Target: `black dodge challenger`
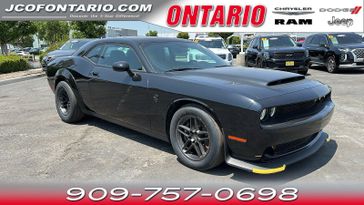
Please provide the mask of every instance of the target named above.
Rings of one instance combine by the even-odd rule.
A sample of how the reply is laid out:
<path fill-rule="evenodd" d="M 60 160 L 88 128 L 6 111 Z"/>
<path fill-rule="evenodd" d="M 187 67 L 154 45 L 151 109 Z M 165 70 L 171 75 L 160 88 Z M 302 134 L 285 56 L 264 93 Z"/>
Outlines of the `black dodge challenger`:
<path fill-rule="evenodd" d="M 331 88 L 317 81 L 307 79 L 302 75 L 278 71 L 258 69 L 231 67 L 218 56 L 207 49 L 193 42 L 170 38 L 151 38 L 129 37 L 95 40 L 86 44 L 71 56 L 59 57 L 46 66 L 49 85 L 54 92 L 57 112 L 62 120 L 69 123 L 81 120 L 84 115 L 92 115 L 169 142 L 182 163 L 197 170 L 207 170 L 217 166 L 224 161 L 229 165 L 248 170 L 254 173 L 266 174 L 284 171 L 287 165 L 298 161 L 316 152 L 328 139 L 328 135 L 321 130 L 329 123 L 335 106 L 331 100 Z"/>

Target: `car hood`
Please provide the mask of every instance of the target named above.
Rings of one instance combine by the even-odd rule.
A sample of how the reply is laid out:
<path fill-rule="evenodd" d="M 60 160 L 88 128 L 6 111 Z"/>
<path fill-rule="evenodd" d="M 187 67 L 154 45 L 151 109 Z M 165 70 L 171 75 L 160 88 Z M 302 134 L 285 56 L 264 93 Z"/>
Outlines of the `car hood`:
<path fill-rule="evenodd" d="M 300 52 L 298 51 L 304 52 L 305 50 L 304 48 L 300 47 L 283 47 L 279 48 L 270 48 L 265 50 L 268 52 L 276 53 L 281 52 Z"/>
<path fill-rule="evenodd" d="M 218 48 L 209 48 L 209 51 L 210 49 L 213 53 L 218 54 L 226 54 L 230 53 L 228 49 Z"/>
<path fill-rule="evenodd" d="M 66 56 L 71 55 L 76 51 L 74 50 L 54 50 L 56 51 L 52 51 L 47 54 L 49 56 L 56 56 L 54 57 L 62 56 Z"/>
<path fill-rule="evenodd" d="M 364 43 L 360 43 L 356 44 L 343 44 L 337 45 L 337 48 L 347 49 L 347 48 L 351 49 L 360 48 L 364 48 Z"/>
<path fill-rule="evenodd" d="M 217 68 L 196 70 L 171 72 L 171 76 L 178 80 L 180 80 L 212 88 L 217 92 L 224 92 L 232 94 L 239 94 L 254 100 L 259 100 L 282 95 L 314 87 L 322 84 L 320 82 L 306 79 L 302 75 L 286 72 L 262 69 L 241 67 L 223 67 L 221 68 Z"/>

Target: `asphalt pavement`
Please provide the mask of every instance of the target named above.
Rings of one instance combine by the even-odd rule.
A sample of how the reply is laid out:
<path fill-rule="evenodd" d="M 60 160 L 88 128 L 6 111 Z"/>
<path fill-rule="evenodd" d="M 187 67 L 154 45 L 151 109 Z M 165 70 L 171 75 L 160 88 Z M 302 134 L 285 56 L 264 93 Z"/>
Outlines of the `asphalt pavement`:
<path fill-rule="evenodd" d="M 201 183 L 236 184 L 274 183 L 283 184 L 351 182 L 364 182 L 364 124 L 364 70 L 344 71 L 337 74 L 331 74 L 319 69 L 311 69 L 308 76 L 328 84 L 333 88 L 333 100 L 337 106 L 331 122 L 325 129 L 332 140 L 319 150 L 315 155 L 296 164 L 287 167 L 285 172 L 272 175 L 256 175 L 224 165 L 207 172 L 201 172 L 190 169 L 179 163 L 169 144 L 139 133 L 93 117 L 89 117 L 77 124 L 68 124 L 61 121 L 56 112 L 54 102 L 54 95 L 50 89 L 44 76 L 28 80 L 0 86 L 0 183 L 63 183 L 67 182 L 108 183 L 192 183 L 197 184 Z"/>

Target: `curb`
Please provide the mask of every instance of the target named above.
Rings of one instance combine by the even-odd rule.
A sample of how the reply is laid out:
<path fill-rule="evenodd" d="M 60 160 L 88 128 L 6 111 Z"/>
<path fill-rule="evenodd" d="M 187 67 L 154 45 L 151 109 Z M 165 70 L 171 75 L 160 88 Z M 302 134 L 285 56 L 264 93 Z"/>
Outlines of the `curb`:
<path fill-rule="evenodd" d="M 37 78 L 42 77 L 46 75 L 44 72 L 41 73 L 28 76 L 19 77 L 5 80 L 1 80 L 0 82 L 0 86 L 10 84 L 19 82 L 23 81 Z"/>

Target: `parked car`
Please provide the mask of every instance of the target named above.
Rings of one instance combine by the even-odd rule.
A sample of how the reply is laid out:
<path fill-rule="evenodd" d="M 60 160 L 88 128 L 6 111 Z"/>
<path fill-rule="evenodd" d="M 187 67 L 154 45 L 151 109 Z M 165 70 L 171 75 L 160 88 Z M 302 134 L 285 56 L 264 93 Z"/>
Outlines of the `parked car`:
<path fill-rule="evenodd" d="M 59 57 L 50 62 L 46 71 L 49 84 L 55 95 L 55 105 L 60 118 L 67 123 L 73 123 L 81 120 L 85 114 L 95 116 L 138 131 L 171 143 L 174 151 L 182 163 L 196 170 L 206 170 L 216 167 L 224 161 L 230 165 L 260 174 L 265 174 L 285 171 L 286 165 L 296 162 L 313 154 L 326 142 L 328 135 L 321 130 L 329 123 L 335 106 L 331 100 L 331 90 L 329 86 L 293 73 L 261 69 L 231 67 L 228 63 L 205 47 L 187 40 L 166 38 L 130 37 L 128 38 L 109 38 L 96 40 L 88 43 L 70 56 Z M 198 61 L 189 58 L 191 52 L 199 54 Z"/>
<path fill-rule="evenodd" d="M 228 45 L 228 47 L 227 47 L 230 52 L 233 56 L 233 58 L 237 58 L 236 57 L 241 51 L 240 45 Z"/>
<path fill-rule="evenodd" d="M 308 36 L 303 45 L 307 49 L 308 49 L 311 61 L 311 64 L 315 64 L 325 66 L 329 73 L 333 73 L 337 71 L 341 68 L 351 68 L 359 66 L 362 67 L 364 66 L 364 44 L 360 35 L 353 33 L 321 33 Z"/>
<path fill-rule="evenodd" d="M 230 64 L 232 64 L 233 57 L 229 50 L 228 49 L 226 44 L 223 38 L 219 37 L 208 37 L 204 36 L 200 37 L 197 37 L 194 41 L 200 44 L 209 49 L 224 60 L 228 62 Z"/>
<path fill-rule="evenodd" d="M 308 53 L 306 49 L 298 46 L 288 35 L 268 35 L 264 36 L 258 36 L 253 39 L 250 44 L 245 54 L 245 62 L 247 66 L 262 68 L 267 68 L 288 71 L 293 72 L 297 72 L 305 75 L 308 71 L 308 66 L 309 60 Z"/>
<path fill-rule="evenodd" d="M 46 56 L 44 56 L 41 62 L 43 69 L 46 69 L 48 63 L 55 59 L 55 58 L 63 56 L 71 55 L 76 51 L 82 46 L 88 42 L 92 40 L 93 39 L 74 39 L 68 41 L 61 47 L 57 50 L 49 52 Z"/>
<path fill-rule="evenodd" d="M 30 54 L 35 55 L 39 55 L 41 51 L 40 48 L 31 48 L 29 51 Z"/>

